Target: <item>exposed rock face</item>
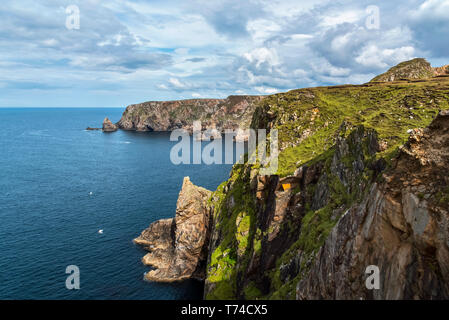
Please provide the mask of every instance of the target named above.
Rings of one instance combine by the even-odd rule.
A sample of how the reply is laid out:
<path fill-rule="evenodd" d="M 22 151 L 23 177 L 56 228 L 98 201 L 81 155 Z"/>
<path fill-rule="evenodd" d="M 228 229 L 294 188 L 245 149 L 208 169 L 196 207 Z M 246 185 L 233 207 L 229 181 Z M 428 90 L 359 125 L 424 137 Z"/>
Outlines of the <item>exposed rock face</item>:
<path fill-rule="evenodd" d="M 112 132 L 117 131 L 118 128 L 117 125 L 114 124 L 106 117 L 103 122 L 103 124 L 102 128 L 103 132 Z"/>
<path fill-rule="evenodd" d="M 247 163 L 234 165 L 228 180 L 220 185 L 210 198 L 199 194 L 194 186 L 195 210 L 191 209 L 191 197 L 179 196 L 176 218 L 155 222 L 136 240 L 150 251 L 142 261 L 157 268 L 147 274 L 146 279 L 158 281 L 175 281 L 193 277 L 205 280 L 205 299 L 449 299 L 449 179 L 446 172 L 449 167 L 449 111 L 437 113 L 448 105 L 449 83 L 447 76 L 434 77 L 445 70 L 432 68 L 424 59 L 416 59 L 397 66 L 383 81 L 433 78 L 429 80 L 407 81 L 386 84 L 374 82 L 358 86 L 342 86 L 301 89 L 266 97 L 254 111 L 251 128 L 278 129 L 280 150 L 278 175 L 260 175 L 260 166 Z M 368 290 L 365 285 L 368 275 L 365 271 L 370 264 L 380 268 L 380 290 Z M 178 106 L 187 116 L 192 114 Z M 196 215 L 188 212 L 204 212 Z"/>
<path fill-rule="evenodd" d="M 412 60 L 401 63 L 395 66 L 390 69 L 385 73 L 378 76 L 370 81 L 383 82 L 388 82 L 397 81 L 403 79 L 428 79 L 436 75 L 441 74 L 446 71 L 444 67 L 438 68 L 432 68 L 429 62 L 422 58 L 417 58 Z"/>
<path fill-rule="evenodd" d="M 193 121 L 201 120 L 203 128 L 215 129 L 221 132 L 225 129 L 249 128 L 250 123 L 256 104 L 263 98 L 259 96 L 231 96 L 226 99 L 195 99 L 175 101 L 147 102 L 128 106 L 119 122 L 117 123 L 118 127 L 125 130 L 148 131 L 170 131 L 182 128 L 192 132 Z"/>
<path fill-rule="evenodd" d="M 446 66 L 438 67 L 433 68 L 434 72 L 435 75 L 438 76 L 449 75 L 449 65 L 444 65 Z"/>
<path fill-rule="evenodd" d="M 297 284 L 297 299 L 449 299 L 449 179 L 447 175 L 449 164 L 449 112 L 442 112 L 426 130 L 415 130 L 400 154 L 393 168 L 384 174 L 384 182 L 379 184 L 375 183 L 362 203 L 349 209 L 335 227 L 319 252 L 309 274 Z M 368 290 L 365 285 L 365 268 L 370 265 L 377 265 L 380 270 L 380 290 Z"/>
<path fill-rule="evenodd" d="M 209 235 L 210 216 L 207 201 L 211 195 L 211 192 L 203 188 L 193 185 L 188 177 L 184 179 L 177 203 L 176 216 L 172 219 L 164 219 L 152 223 L 148 229 L 144 230 L 140 236 L 133 241 L 142 246 L 150 252 L 142 258 L 144 264 L 154 267 L 155 269 L 146 273 L 145 278 L 150 281 L 167 282 L 179 281 L 190 278 L 204 279 L 205 273 L 205 264 Z"/>

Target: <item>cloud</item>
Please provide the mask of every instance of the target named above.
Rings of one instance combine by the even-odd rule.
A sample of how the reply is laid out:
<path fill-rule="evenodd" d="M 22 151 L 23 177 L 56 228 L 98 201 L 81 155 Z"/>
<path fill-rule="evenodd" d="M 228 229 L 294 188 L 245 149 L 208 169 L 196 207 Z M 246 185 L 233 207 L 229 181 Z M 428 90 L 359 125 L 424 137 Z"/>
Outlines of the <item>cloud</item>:
<path fill-rule="evenodd" d="M 261 86 L 263 87 L 255 87 L 255 90 L 260 93 L 265 94 L 272 94 L 280 92 L 279 90 L 275 88 L 265 87 Z"/>
<path fill-rule="evenodd" d="M 207 58 L 196 57 L 194 58 L 187 59 L 184 61 L 196 63 L 205 61 L 206 59 Z"/>
<path fill-rule="evenodd" d="M 244 54 L 243 56 L 250 64 L 254 64 L 257 69 L 259 69 L 263 66 L 268 69 L 272 71 L 273 67 L 280 63 L 276 51 L 274 48 L 267 48 L 261 47 L 263 48 L 257 48 L 249 52 Z"/>
<path fill-rule="evenodd" d="M 409 15 L 409 24 L 415 38 L 418 43 L 424 50 L 429 52 L 436 57 L 448 57 L 447 43 L 449 36 L 449 0 L 426 0 L 416 9 L 411 11 Z"/>
<path fill-rule="evenodd" d="M 414 58 L 415 50 L 412 46 L 406 46 L 398 48 L 392 49 L 381 49 L 374 44 L 370 44 L 362 49 L 359 55 L 355 60 L 362 65 L 370 67 L 379 68 L 386 68 L 391 65 Z"/>
<path fill-rule="evenodd" d="M 300 2 L 293 0 L 205 1 L 155 0 L 150 2 L 137 0 L 61 0 L 20 1 L 4 0 L 0 12 L 0 95 L 9 99 L 2 99 L 0 105 L 59 106 L 121 106 L 147 100 L 163 100 L 194 96 L 209 97 L 222 97 L 232 94 L 269 94 L 303 87 L 349 83 L 363 83 L 401 61 L 423 56 L 438 64 L 449 63 L 446 41 L 449 36 L 449 0 L 400 0 L 392 2 L 377 2 L 380 14 L 380 29 L 369 29 L 366 25 L 368 15 L 366 8 L 374 3 L 370 0 L 347 0 L 343 1 L 315 0 Z M 80 10 L 80 30 L 68 30 L 65 26 L 67 15 L 64 9 L 69 5 L 77 5 Z"/>
<path fill-rule="evenodd" d="M 246 1 L 224 0 L 219 0 L 213 1 L 203 0 L 201 1 L 194 1 L 196 11 L 200 13 L 204 18 L 214 29 L 218 33 L 230 37 L 247 37 L 249 34 L 247 28 L 248 22 L 253 19 L 264 15 L 263 7 L 261 2 L 252 0 Z"/>

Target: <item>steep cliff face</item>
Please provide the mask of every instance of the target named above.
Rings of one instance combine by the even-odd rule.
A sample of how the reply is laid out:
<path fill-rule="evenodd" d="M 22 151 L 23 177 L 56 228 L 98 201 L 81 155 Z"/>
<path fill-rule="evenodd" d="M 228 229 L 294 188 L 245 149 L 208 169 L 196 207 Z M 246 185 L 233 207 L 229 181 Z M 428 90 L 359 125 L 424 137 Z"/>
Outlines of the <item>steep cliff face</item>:
<path fill-rule="evenodd" d="M 407 144 L 401 150 L 390 169 L 386 171 L 378 182 L 373 184 L 361 203 L 350 208 L 339 221 L 320 250 L 307 275 L 298 283 L 296 292 L 299 299 L 449 299 L 449 179 L 446 173 L 449 165 L 449 112 L 443 112 L 424 130 L 414 130 Z M 376 265 L 380 271 L 380 286 L 378 290 L 368 290 L 365 285 L 366 276 L 365 271 L 368 265 Z"/>
<path fill-rule="evenodd" d="M 119 122 L 117 123 L 118 127 L 125 130 L 148 131 L 171 131 L 177 129 L 183 128 L 191 132 L 192 130 L 193 121 L 199 120 L 202 121 L 203 128 L 215 128 L 220 131 L 227 129 L 248 128 L 251 121 L 252 115 L 257 104 L 263 98 L 258 96 L 231 96 L 225 99 L 195 99 L 175 101 L 149 102 L 128 106 Z"/>
<path fill-rule="evenodd" d="M 177 203 L 176 216 L 172 219 L 164 219 L 152 223 L 148 229 L 144 230 L 140 236 L 133 241 L 141 246 L 150 253 L 143 257 L 142 262 L 154 268 L 145 275 L 146 280 L 161 282 L 169 282 L 178 281 L 190 278 L 204 279 L 205 275 L 205 264 L 207 251 L 205 245 L 208 241 L 209 233 L 209 210 L 207 206 L 207 202 L 211 195 L 211 192 L 203 188 L 193 185 L 188 177 L 184 179 Z"/>
<path fill-rule="evenodd" d="M 447 181 L 440 168 L 447 168 L 447 123 L 444 114 L 435 119 L 438 112 L 449 108 L 449 80 L 441 77 L 417 82 L 404 80 L 391 83 L 370 83 L 359 86 L 343 86 L 297 90 L 266 97 L 255 111 L 252 123 L 253 128 L 278 129 L 280 149 L 278 175 L 261 176 L 257 165 L 235 165 L 229 180 L 223 183 L 212 196 L 212 229 L 205 286 L 205 299 L 256 298 L 285 299 L 344 299 L 447 298 L 447 254 L 448 250 L 447 217 Z M 365 268 L 369 265 L 378 265 L 381 275 L 381 290 L 371 291 L 365 288 Z M 421 143 L 411 141 L 403 147 L 411 135 Z"/>
<path fill-rule="evenodd" d="M 317 251 L 324 243 L 326 237 L 350 204 L 363 196 L 368 185 L 375 180 L 385 165 L 383 161 L 374 158 L 379 149 L 377 133 L 373 130 L 358 126 L 347 133 L 348 127 L 343 125 L 336 138 L 337 142 L 334 147 L 325 157 L 299 167 L 293 175 L 281 178 L 277 175 L 269 176 L 259 176 L 256 169 L 247 165 L 235 166 L 231 179 L 216 192 L 221 194 L 221 198 L 214 200 L 214 221 L 205 291 L 206 297 L 211 299 L 234 298 L 294 298 L 294 288 L 299 278 L 309 267 Z"/>

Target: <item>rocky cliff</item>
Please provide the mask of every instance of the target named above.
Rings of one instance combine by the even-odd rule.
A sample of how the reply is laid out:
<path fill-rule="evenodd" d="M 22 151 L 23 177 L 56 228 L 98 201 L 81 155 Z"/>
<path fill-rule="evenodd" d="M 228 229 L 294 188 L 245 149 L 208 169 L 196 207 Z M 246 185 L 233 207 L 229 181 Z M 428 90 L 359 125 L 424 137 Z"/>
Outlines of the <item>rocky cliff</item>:
<path fill-rule="evenodd" d="M 157 221 L 151 224 L 148 229 L 144 230 L 140 236 L 133 241 L 142 247 L 146 250 L 150 252 L 142 258 L 143 263 L 154 268 L 145 275 L 146 279 L 151 281 L 166 282 L 178 281 L 190 278 L 204 279 L 205 275 L 206 249 L 205 243 L 208 243 L 209 231 L 209 210 L 207 207 L 207 202 L 211 195 L 211 192 L 203 188 L 193 185 L 188 177 L 184 179 L 177 203 L 176 216 L 172 219 L 166 219 Z"/>
<path fill-rule="evenodd" d="M 449 299 L 449 179 L 446 173 L 449 166 L 449 111 L 440 113 L 427 129 L 413 131 L 408 142 L 401 148 L 391 167 L 371 187 L 362 201 L 349 208 L 335 226 L 310 267 L 310 272 L 297 284 L 296 293 L 299 299 Z M 368 290 L 365 285 L 365 269 L 371 265 L 379 266 L 380 274 L 380 285 L 378 290 Z"/>
<path fill-rule="evenodd" d="M 103 132 L 113 132 L 118 130 L 118 129 L 117 125 L 114 124 L 106 117 L 103 122 L 102 128 Z"/>
<path fill-rule="evenodd" d="M 448 166 L 449 123 L 445 114 L 438 111 L 449 109 L 449 82 L 447 77 L 433 77 L 426 80 L 412 81 L 405 79 L 392 82 L 374 82 L 357 86 L 351 85 L 295 90 L 265 98 L 255 112 L 252 123 L 253 128 L 277 129 L 279 133 L 279 169 L 276 175 L 261 176 L 257 165 L 235 165 L 230 178 L 219 187 L 212 197 L 213 221 L 205 287 L 205 299 L 252 299 L 256 298 L 285 299 L 392 299 L 410 298 L 427 299 L 449 298 L 447 289 L 448 215 L 448 200 L 449 183 L 441 170 Z M 380 271 L 380 290 L 368 290 L 365 285 L 366 267 L 376 265 Z"/>
<path fill-rule="evenodd" d="M 117 124 L 119 128 L 126 130 L 147 131 L 171 131 L 177 129 L 183 128 L 191 132 L 194 121 L 199 120 L 202 122 L 203 128 L 214 128 L 220 131 L 227 129 L 248 128 L 254 111 L 258 102 L 263 98 L 259 96 L 231 96 L 225 99 L 195 99 L 175 101 L 149 102 L 128 106 Z"/>
<path fill-rule="evenodd" d="M 202 213 L 204 226 L 208 226 L 202 241 L 196 243 L 197 252 L 203 252 L 202 257 L 191 261 L 202 261 L 199 274 L 205 273 L 205 299 L 449 299 L 449 181 L 445 173 L 449 165 L 449 111 L 449 94 L 449 77 L 436 77 L 414 80 L 375 81 L 365 84 L 301 89 L 265 97 L 256 107 L 251 122 L 253 128 L 277 129 L 279 138 L 279 168 L 277 173 L 269 176 L 260 174 L 260 165 L 247 163 L 234 165 L 229 178 L 212 193 L 206 203 L 203 197 L 197 210 Z M 154 247 L 162 246 L 163 253 L 168 246 L 173 253 L 174 221 L 169 220 L 156 223 L 142 235 Z M 366 288 L 367 266 L 376 266 L 379 271 L 380 289 Z M 161 255 L 150 254 L 151 259 L 159 262 Z M 164 275 L 148 279 L 172 279 Z M 195 274 L 191 265 L 186 276 Z M 163 269 L 174 264 L 165 262 Z M 411 70 L 411 74 L 418 74 L 420 70 Z"/>
<path fill-rule="evenodd" d="M 449 75 L 449 65 L 438 67 L 433 68 L 429 62 L 422 58 L 417 58 L 412 60 L 403 62 L 395 66 L 390 69 L 385 73 L 378 76 L 371 80 L 373 82 L 390 82 L 394 81 L 407 79 L 412 80 L 418 80 L 429 79 L 435 76 L 442 75 Z"/>

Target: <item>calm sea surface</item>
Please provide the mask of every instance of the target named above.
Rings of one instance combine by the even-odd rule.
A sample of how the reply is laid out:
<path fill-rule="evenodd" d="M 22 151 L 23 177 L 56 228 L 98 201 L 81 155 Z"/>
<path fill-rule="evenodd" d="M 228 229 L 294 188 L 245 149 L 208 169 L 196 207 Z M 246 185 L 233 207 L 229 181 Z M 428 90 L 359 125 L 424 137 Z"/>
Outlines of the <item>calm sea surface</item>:
<path fill-rule="evenodd" d="M 193 280 L 175 284 L 158 284 L 143 281 L 143 273 L 149 269 L 141 264 L 141 259 L 145 252 L 131 242 L 153 221 L 174 216 L 177 198 L 184 176 L 190 176 L 193 183 L 213 190 L 228 177 L 231 165 L 173 165 L 170 161 L 170 149 L 176 142 L 169 142 L 169 133 L 141 133 L 121 131 L 107 134 L 97 131 L 85 131 L 86 126 L 99 127 L 106 115 L 114 122 L 120 119 L 123 109 L 0 109 L 0 299 L 196 299 L 202 296 L 202 284 Z M 76 265 L 80 268 L 81 290 L 67 290 L 65 286 L 66 275 L 65 270 L 68 265 Z"/>

